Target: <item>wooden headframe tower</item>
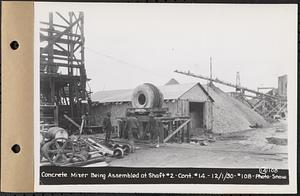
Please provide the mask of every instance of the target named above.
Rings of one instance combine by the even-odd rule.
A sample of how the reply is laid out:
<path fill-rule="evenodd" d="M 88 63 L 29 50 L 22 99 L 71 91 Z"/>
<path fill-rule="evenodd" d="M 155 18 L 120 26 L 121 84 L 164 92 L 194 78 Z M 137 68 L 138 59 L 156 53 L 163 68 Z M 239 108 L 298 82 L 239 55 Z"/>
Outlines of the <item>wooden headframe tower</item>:
<path fill-rule="evenodd" d="M 72 118 L 76 122 L 80 123 L 82 115 L 88 113 L 88 107 L 89 95 L 86 89 L 87 76 L 84 61 L 84 45 L 85 41 L 84 36 L 84 17 L 83 12 L 76 13 L 74 12 L 70 12 L 64 15 L 58 12 L 52 13 L 49 13 L 49 21 L 45 22 L 41 22 L 40 35 L 40 89 L 41 111 L 41 121 L 44 123 L 51 123 L 61 127 L 68 128 L 64 119 L 62 116 L 65 114 Z"/>

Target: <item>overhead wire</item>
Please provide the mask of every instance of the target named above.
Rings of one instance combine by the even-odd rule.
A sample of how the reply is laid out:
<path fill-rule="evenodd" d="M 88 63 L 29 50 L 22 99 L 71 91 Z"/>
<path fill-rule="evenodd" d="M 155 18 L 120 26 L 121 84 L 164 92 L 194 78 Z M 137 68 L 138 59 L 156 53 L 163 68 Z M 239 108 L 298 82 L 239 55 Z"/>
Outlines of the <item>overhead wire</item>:
<path fill-rule="evenodd" d="M 161 78 L 166 76 L 165 75 L 158 73 L 148 69 L 143 68 L 145 67 L 138 66 L 123 60 L 115 57 L 111 55 L 106 54 L 102 52 L 98 51 L 88 47 L 85 47 L 85 49 L 86 49 L 97 55 L 99 55 L 107 58 L 116 62 L 120 64 L 126 65 L 132 68 L 137 69 L 144 72 L 149 73 L 155 74 L 153 75 L 157 77 Z"/>

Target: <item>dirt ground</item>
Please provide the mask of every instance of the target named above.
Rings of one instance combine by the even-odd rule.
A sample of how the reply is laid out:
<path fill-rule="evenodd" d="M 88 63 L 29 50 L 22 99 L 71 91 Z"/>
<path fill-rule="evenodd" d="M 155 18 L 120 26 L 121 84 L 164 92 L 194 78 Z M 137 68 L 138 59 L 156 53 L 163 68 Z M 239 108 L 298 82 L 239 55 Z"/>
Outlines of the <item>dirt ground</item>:
<path fill-rule="evenodd" d="M 272 137 L 287 141 L 287 123 L 284 121 L 272 124 L 272 127 L 252 129 L 239 132 L 216 135 L 214 142 L 204 142 L 208 145 L 203 146 L 198 143 L 173 143 L 161 144 L 159 148 L 156 148 L 148 144 L 135 144 L 139 149 L 121 159 L 112 159 L 109 165 L 112 166 L 139 167 L 221 167 L 228 168 L 232 167 L 247 168 L 255 168 L 259 167 L 280 168 L 284 169 L 288 167 L 287 152 L 287 145 L 282 144 L 280 145 L 271 143 L 270 144 L 266 138 Z"/>

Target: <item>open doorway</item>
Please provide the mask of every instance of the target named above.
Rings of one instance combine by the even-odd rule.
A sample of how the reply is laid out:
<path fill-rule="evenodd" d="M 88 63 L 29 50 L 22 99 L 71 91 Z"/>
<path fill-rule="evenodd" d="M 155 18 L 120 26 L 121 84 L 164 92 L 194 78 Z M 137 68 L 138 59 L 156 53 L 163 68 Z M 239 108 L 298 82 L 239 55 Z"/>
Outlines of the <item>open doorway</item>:
<path fill-rule="evenodd" d="M 191 120 L 191 129 L 194 130 L 198 130 L 204 127 L 204 102 L 189 102 L 189 108 Z"/>

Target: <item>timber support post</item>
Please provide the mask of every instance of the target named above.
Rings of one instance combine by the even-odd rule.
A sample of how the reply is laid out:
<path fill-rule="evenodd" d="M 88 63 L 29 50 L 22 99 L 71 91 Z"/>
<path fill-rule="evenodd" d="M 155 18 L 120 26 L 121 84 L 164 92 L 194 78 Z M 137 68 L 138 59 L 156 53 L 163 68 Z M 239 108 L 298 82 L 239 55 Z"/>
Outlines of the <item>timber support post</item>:
<path fill-rule="evenodd" d="M 183 128 L 189 123 L 190 123 L 191 119 L 186 120 L 184 123 L 183 123 L 174 131 L 167 137 L 163 140 L 163 143 L 165 143 L 170 139 Z"/>

